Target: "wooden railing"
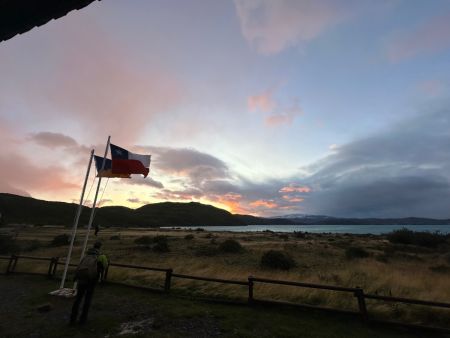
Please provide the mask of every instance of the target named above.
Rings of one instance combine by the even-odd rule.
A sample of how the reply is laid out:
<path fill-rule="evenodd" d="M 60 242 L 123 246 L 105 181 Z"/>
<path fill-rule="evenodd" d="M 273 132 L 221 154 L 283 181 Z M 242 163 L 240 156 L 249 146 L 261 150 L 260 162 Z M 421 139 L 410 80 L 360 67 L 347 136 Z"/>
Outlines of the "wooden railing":
<path fill-rule="evenodd" d="M 107 281 L 109 269 L 114 268 L 123 268 L 162 272 L 165 274 L 164 284 L 161 291 L 170 292 L 173 278 L 186 279 L 229 284 L 244 286 L 248 287 L 248 293 L 247 304 L 254 304 L 260 303 L 265 304 L 281 304 L 290 305 L 348 313 L 359 315 L 362 320 L 367 323 L 373 322 L 400 325 L 421 329 L 450 333 L 450 328 L 436 327 L 410 324 L 402 322 L 397 322 L 381 320 L 369 317 L 369 315 L 366 304 L 366 299 L 426 306 L 450 309 L 450 303 L 421 300 L 407 298 L 366 294 L 362 288 L 356 287 L 355 288 L 300 282 L 278 280 L 249 276 L 246 281 L 223 279 L 174 273 L 171 268 L 159 268 L 119 263 L 110 263 L 104 275 L 105 282 Z M 325 308 L 309 305 L 268 300 L 255 298 L 254 289 L 255 283 L 273 284 L 341 292 L 352 294 L 357 299 L 358 311 L 351 311 L 333 308 Z M 39 261 L 48 261 L 49 263 L 46 273 L 38 273 L 34 272 L 33 274 L 45 275 L 49 278 L 55 278 L 58 265 L 64 265 L 65 261 L 60 261 L 59 257 L 39 257 L 16 255 L 9 256 L 0 256 L 0 260 L 8 260 L 8 264 L 4 274 L 8 275 L 16 272 L 17 263 L 19 259 Z M 70 263 L 69 266 L 76 268 L 77 264 Z M 133 287 L 140 287 L 135 285 L 127 285 Z M 31 273 L 22 271 L 18 273 Z M 108 281 L 108 283 L 117 283 L 113 282 Z"/>

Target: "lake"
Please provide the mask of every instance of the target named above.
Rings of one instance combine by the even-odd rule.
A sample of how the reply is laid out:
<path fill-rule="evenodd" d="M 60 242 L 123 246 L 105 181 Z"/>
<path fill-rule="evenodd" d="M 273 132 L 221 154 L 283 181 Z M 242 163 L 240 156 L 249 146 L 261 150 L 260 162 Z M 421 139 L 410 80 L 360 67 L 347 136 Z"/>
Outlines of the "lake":
<path fill-rule="evenodd" d="M 442 233 L 450 233 L 450 225 L 250 225 L 248 226 L 209 226 L 187 227 L 178 227 L 184 229 L 191 229 L 202 228 L 208 231 L 220 231 L 243 232 L 254 232 L 268 230 L 276 232 L 291 232 L 298 231 L 316 233 L 341 233 L 364 234 L 381 234 L 386 233 L 403 228 L 406 228 L 415 231 L 427 231 L 434 232 L 438 231 Z"/>

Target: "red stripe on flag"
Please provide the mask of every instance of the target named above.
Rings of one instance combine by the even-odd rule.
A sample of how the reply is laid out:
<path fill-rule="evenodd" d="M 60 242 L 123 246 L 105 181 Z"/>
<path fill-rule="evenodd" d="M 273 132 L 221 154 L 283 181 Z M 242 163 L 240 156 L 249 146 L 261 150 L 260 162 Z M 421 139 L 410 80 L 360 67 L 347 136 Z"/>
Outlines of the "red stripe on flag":
<path fill-rule="evenodd" d="M 112 159 L 112 173 L 115 174 L 143 174 L 146 178 L 149 172 L 149 168 L 144 167 L 143 163 L 137 160 L 121 159 Z"/>

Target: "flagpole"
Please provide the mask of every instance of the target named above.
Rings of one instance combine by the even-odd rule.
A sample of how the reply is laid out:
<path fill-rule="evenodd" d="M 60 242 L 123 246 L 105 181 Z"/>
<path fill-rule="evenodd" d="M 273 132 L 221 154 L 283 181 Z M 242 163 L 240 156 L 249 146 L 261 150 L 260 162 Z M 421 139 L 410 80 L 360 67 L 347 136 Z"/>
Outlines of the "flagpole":
<path fill-rule="evenodd" d="M 72 252 L 75 237 L 80 216 L 82 209 L 83 201 L 87 183 L 93 158 L 94 154 L 94 149 L 92 149 L 91 152 L 89 162 L 86 173 L 79 204 L 76 216 L 73 224 L 71 240 L 67 257 L 66 256 L 65 266 L 60 286 L 61 290 L 64 286 L 65 281 L 67 274 L 68 268 Z"/>
<path fill-rule="evenodd" d="M 80 259 L 80 263 L 84 256 L 86 249 L 88 241 L 90 231 L 93 221 L 97 199 L 102 177 L 100 176 L 98 179 L 98 183 L 92 207 L 89 221 L 85 238 L 81 255 Z M 108 138 L 105 150 L 104 157 L 102 162 L 102 166 L 100 172 L 104 171 L 105 164 L 110 142 L 110 136 L 108 136 Z"/>

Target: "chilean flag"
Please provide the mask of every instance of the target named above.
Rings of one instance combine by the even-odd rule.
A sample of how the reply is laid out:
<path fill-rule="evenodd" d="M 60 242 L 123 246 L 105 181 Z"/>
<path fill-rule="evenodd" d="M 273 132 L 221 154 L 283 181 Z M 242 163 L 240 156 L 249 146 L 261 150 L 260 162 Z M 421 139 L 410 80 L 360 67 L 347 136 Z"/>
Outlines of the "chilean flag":
<path fill-rule="evenodd" d="M 97 171 L 98 172 L 97 177 L 116 178 L 130 178 L 130 174 L 116 174 L 112 173 L 112 161 L 109 159 L 94 155 L 94 158 Z M 104 165 L 103 164 L 103 160 L 104 162 L 105 160 Z M 103 170 L 102 168 L 103 165 Z"/>
<path fill-rule="evenodd" d="M 151 159 L 151 155 L 145 155 L 135 154 L 115 145 L 110 144 L 112 161 L 112 174 L 143 174 L 145 178 L 149 173 L 149 168 Z"/>

